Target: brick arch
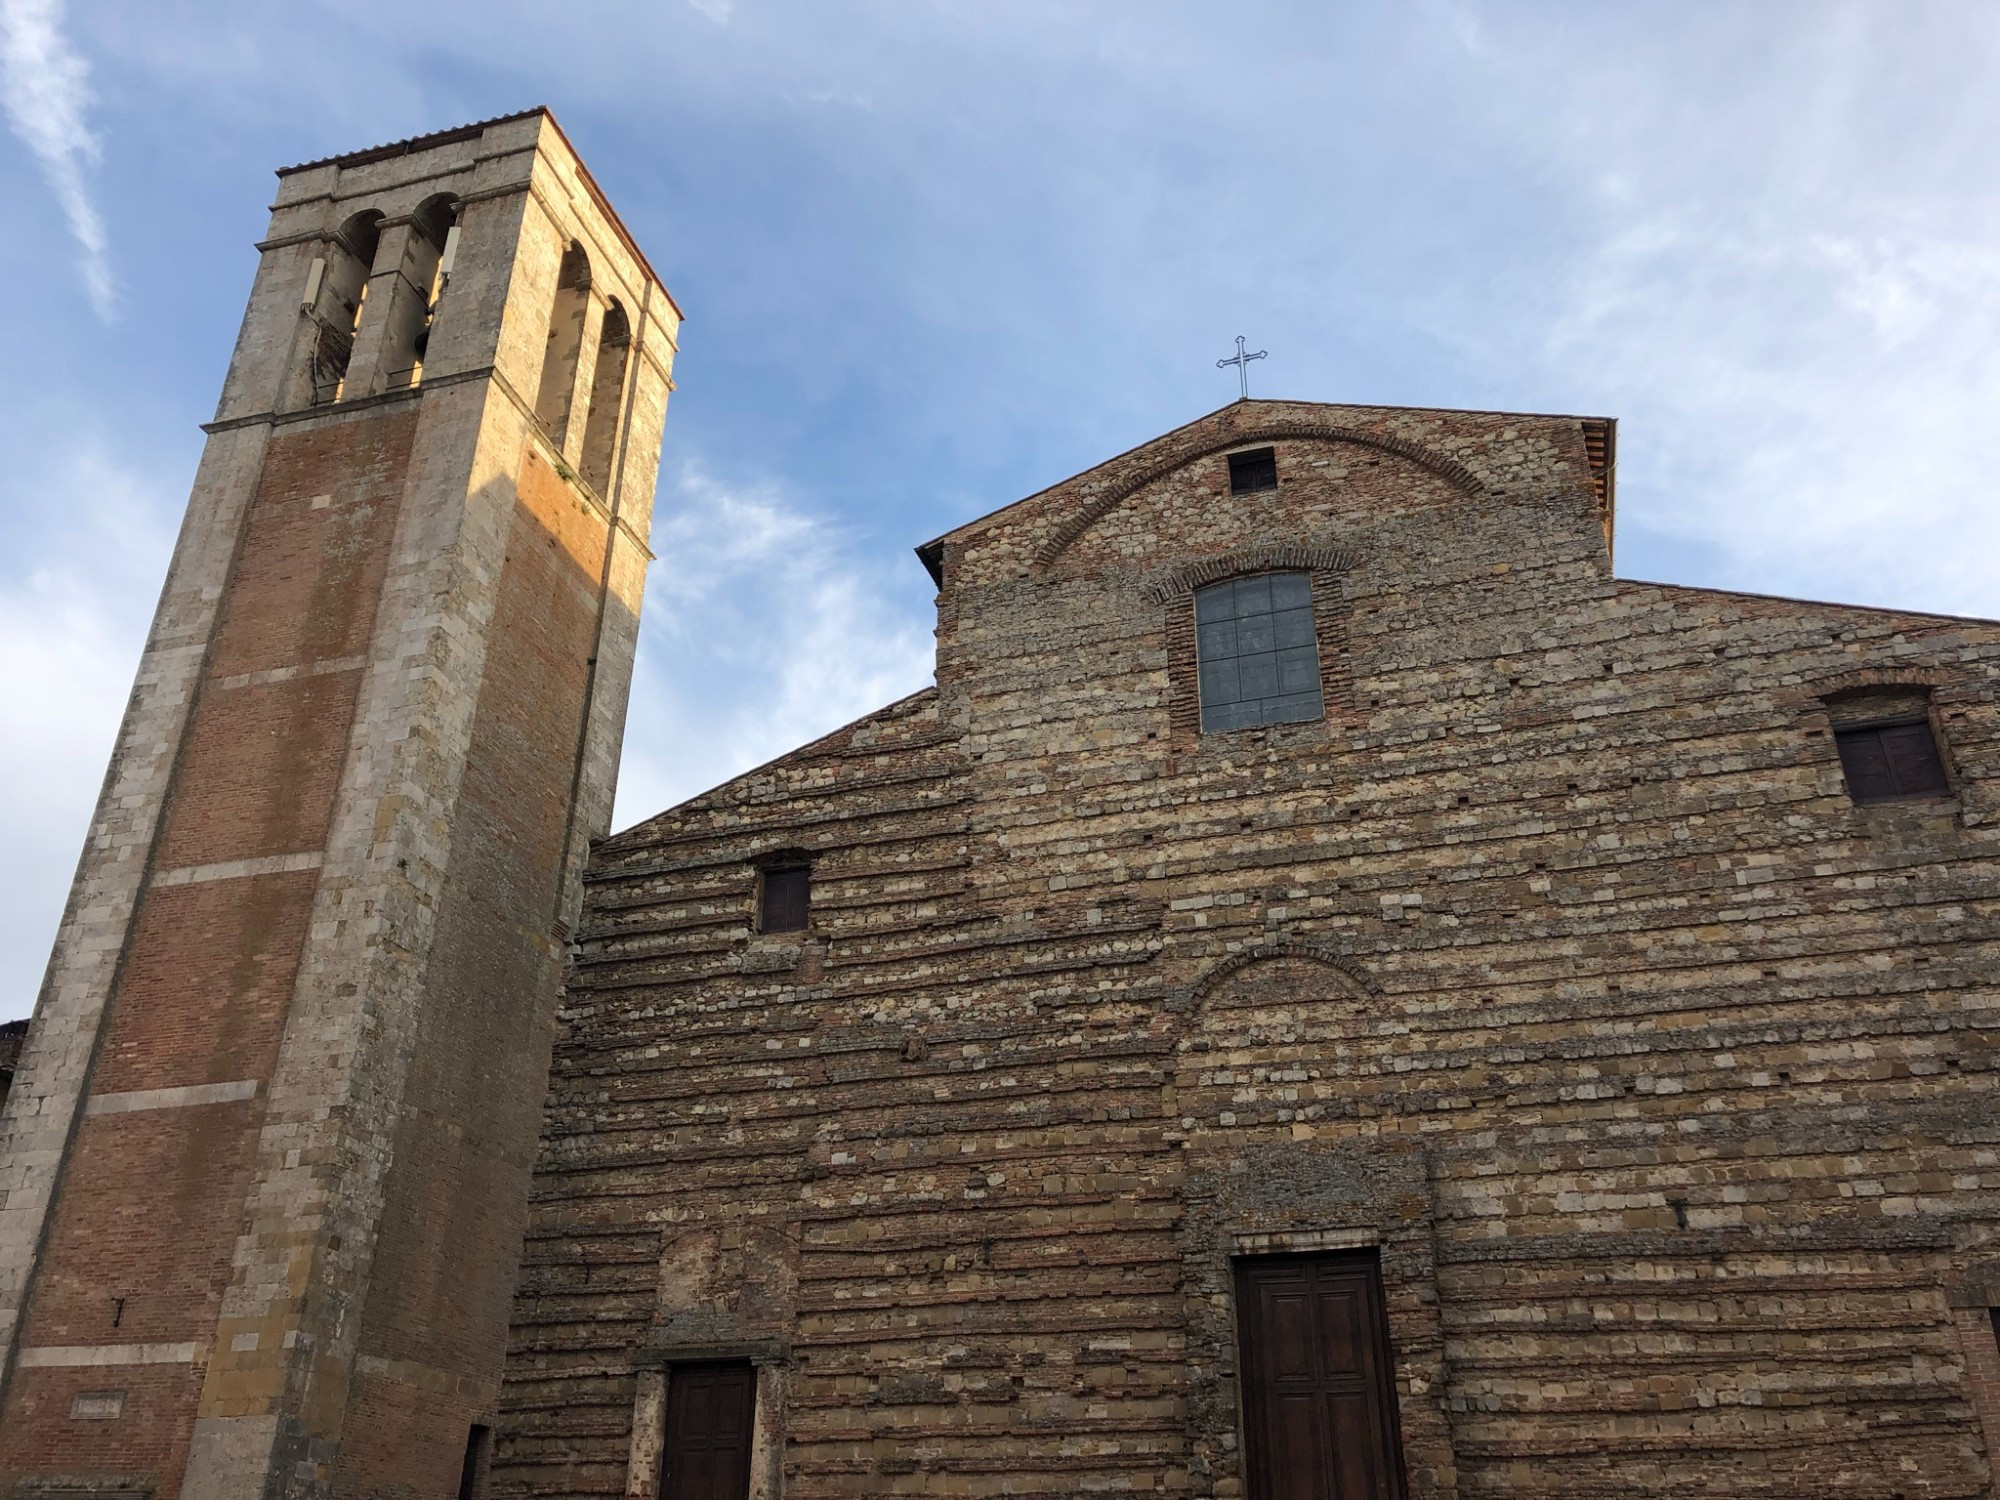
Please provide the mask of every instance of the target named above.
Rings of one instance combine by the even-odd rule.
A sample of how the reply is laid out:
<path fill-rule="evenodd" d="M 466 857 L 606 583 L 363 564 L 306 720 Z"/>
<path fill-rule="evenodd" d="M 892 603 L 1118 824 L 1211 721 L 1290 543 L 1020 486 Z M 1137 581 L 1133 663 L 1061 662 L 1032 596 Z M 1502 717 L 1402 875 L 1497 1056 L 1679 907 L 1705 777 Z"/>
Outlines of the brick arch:
<path fill-rule="evenodd" d="M 1282 570 L 1341 572 L 1354 568 L 1359 554 L 1351 547 L 1315 544 L 1266 544 L 1239 549 L 1182 566 L 1149 584 L 1145 593 L 1152 602 L 1163 604 L 1175 598 L 1189 596 L 1206 585 L 1237 576 Z"/>
<path fill-rule="evenodd" d="M 1931 692 L 1935 697 L 1948 697 L 1953 683 L 1953 675 L 1938 666 L 1920 663 L 1905 662 L 1860 667 L 1800 684 L 1790 692 L 1792 708 L 1807 713 L 1821 709 L 1829 699 L 1873 689 L 1900 689 Z"/>
<path fill-rule="evenodd" d="M 1873 689 L 1921 689 L 1934 690 L 1943 684 L 1943 674 L 1934 669 L 1912 666 L 1893 666 L 1856 669 L 1815 683 L 1811 690 L 1814 697 L 1822 699 L 1842 694 Z"/>
<path fill-rule="evenodd" d="M 1279 959 L 1302 959 L 1319 964 L 1335 971 L 1356 996 L 1379 995 L 1379 988 L 1368 974 L 1331 948 L 1311 941 L 1283 939 L 1240 952 L 1218 962 L 1192 984 L 1188 992 L 1189 1001 L 1199 1003 L 1218 986 L 1246 968 L 1261 962 Z"/>
<path fill-rule="evenodd" d="M 1457 487 L 1469 497 L 1478 497 L 1485 489 L 1477 476 L 1459 462 L 1408 440 L 1337 425 L 1306 422 L 1266 424 L 1222 437 L 1197 449 L 1157 462 L 1089 501 L 1036 552 L 1031 567 L 1046 568 L 1093 525 L 1149 483 L 1219 453 L 1262 442 L 1301 440 L 1352 444 L 1369 447 L 1407 459 Z"/>

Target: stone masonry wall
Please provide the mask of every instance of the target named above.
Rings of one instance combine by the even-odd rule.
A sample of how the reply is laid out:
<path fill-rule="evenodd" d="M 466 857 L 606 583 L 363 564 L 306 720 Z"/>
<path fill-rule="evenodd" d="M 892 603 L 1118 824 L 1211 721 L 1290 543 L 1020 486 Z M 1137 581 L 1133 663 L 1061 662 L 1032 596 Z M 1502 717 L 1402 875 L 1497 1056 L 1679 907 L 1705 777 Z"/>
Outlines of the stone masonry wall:
<path fill-rule="evenodd" d="M 2000 625 L 1616 580 L 1584 426 L 1574 419 L 1251 403 L 1232 407 L 942 539 L 938 686 L 598 845 L 559 1035 L 503 1398 L 495 1497 L 654 1495 L 660 1366 L 725 1353 L 759 1361 L 758 1496 L 1243 1494 L 1230 1262 L 1245 1253 L 1373 1245 L 1384 1279 L 1411 1496 L 1990 1496 L 2000 1124 L 1995 1108 L 1995 835 Z M 1304 547 L 1339 625 L 1340 677 L 1324 722 L 1203 736 L 1174 710 L 1189 584 Z M 1927 692 L 1952 773 L 1948 798 L 1861 808 L 1847 795 L 1823 698 L 1870 684 Z M 766 937 L 752 930 L 757 862 L 785 850 L 813 859 L 810 930 Z M 1231 497 L 1223 451 L 1275 443 L 1280 489 Z"/>

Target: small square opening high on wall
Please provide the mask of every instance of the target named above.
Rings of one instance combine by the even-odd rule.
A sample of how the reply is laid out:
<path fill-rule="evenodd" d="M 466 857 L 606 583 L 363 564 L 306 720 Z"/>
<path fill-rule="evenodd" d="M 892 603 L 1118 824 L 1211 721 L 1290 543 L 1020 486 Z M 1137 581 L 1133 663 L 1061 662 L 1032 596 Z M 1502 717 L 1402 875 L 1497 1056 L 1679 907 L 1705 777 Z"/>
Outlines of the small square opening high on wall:
<path fill-rule="evenodd" d="M 1275 490 L 1277 485 L 1274 448 L 1266 447 L 1228 455 L 1231 494 L 1239 494 Z"/>

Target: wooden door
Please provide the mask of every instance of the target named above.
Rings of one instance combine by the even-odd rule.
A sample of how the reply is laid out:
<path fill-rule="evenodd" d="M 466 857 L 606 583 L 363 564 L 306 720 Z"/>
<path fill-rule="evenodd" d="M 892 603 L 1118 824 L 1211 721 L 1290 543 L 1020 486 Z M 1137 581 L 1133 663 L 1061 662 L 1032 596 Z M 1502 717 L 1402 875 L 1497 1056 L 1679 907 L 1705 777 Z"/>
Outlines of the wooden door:
<path fill-rule="evenodd" d="M 1369 1252 L 1248 1259 L 1238 1262 L 1237 1291 L 1249 1500 L 1400 1500 L 1403 1491 L 1385 1316 L 1376 1255 Z"/>
<path fill-rule="evenodd" d="M 662 1460 L 661 1500 L 748 1500 L 755 1375 L 749 1362 L 674 1366 L 669 1375 L 666 1429 Z"/>

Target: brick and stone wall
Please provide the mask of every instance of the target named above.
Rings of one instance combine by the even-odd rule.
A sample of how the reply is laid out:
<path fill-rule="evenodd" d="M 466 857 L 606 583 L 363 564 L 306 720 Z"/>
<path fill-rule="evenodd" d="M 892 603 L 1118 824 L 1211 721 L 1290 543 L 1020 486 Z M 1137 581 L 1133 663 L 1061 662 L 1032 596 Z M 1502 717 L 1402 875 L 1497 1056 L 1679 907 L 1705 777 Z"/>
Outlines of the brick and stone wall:
<path fill-rule="evenodd" d="M 587 840 L 606 826 L 643 584 L 652 495 L 678 312 L 544 110 L 287 170 L 169 580 L 0 1129 L 0 1493 L 237 1497 L 456 1494 L 471 1432 L 493 1414 L 559 981 Z M 574 422 L 540 421 L 526 398 L 539 381 L 558 263 L 589 257 L 582 383 L 593 379 L 598 333 L 615 302 L 630 336 L 617 379 L 583 390 Z M 326 266 L 356 215 L 378 215 L 375 259 L 343 380 L 306 379 Z M 616 435 L 588 482 L 580 476 L 586 414 Z M 458 253 L 448 281 L 436 272 L 440 212 L 454 218 Z M 428 320 L 432 335 L 417 369 L 413 336 Z"/>
<path fill-rule="evenodd" d="M 2000 1211 L 1994 1044 L 2000 625 L 1617 580 L 1610 565 L 1603 426 L 1570 419 L 1248 402 L 1226 410 L 941 539 L 937 686 L 600 844 L 561 1020 L 507 1370 L 495 1496 L 653 1495 L 663 1367 L 724 1353 L 758 1362 L 757 1496 L 1243 1494 L 1231 1260 L 1247 1253 L 1372 1245 L 1381 1256 L 1409 1492 L 1415 1496 L 1988 1496 L 1999 1376 L 1988 1308 Z M 1203 736 L 1187 711 L 1189 587 L 1292 550 L 1314 571 L 1329 709 L 1323 722 Z M 1866 686 L 1922 695 L 1951 765 L 1949 797 L 1865 808 L 1848 798 L 1824 698 Z M 757 862 L 780 850 L 811 856 L 813 905 L 805 934 L 754 931 Z M 1267 440 L 1277 447 L 1278 491 L 1232 497 L 1223 452 Z"/>

